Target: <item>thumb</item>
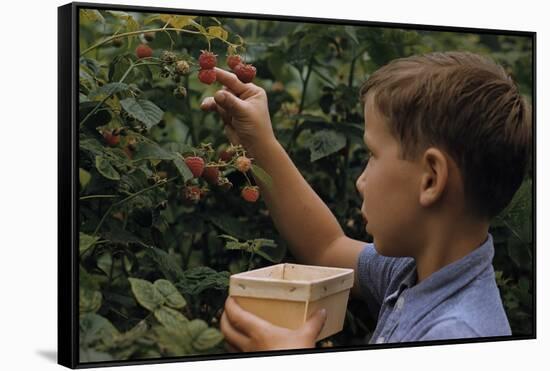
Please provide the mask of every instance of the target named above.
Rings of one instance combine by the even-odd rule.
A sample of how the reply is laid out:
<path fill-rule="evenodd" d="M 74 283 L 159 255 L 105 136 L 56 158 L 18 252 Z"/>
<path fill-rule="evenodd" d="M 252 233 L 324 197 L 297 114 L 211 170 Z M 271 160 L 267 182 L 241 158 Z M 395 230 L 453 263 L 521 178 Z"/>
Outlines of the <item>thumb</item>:
<path fill-rule="evenodd" d="M 306 321 L 305 328 L 306 333 L 312 337 L 316 338 L 322 330 L 327 318 L 326 309 L 323 308 L 319 310 L 311 317 Z"/>
<path fill-rule="evenodd" d="M 223 108 L 231 114 L 238 113 L 242 111 L 243 105 L 244 102 L 233 94 L 225 90 L 220 90 L 215 93 L 214 98 L 217 104 Z"/>

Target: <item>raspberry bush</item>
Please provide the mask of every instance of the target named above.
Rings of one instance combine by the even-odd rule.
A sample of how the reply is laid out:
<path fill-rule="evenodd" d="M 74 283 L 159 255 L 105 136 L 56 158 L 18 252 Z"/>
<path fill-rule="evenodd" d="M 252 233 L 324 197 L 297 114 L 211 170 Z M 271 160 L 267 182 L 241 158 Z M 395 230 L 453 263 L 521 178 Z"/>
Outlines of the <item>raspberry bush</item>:
<path fill-rule="evenodd" d="M 387 29 L 277 22 L 271 23 L 208 17 L 81 10 L 79 108 L 79 212 L 80 356 L 82 362 L 225 353 L 224 340 L 218 326 L 231 274 L 281 262 L 294 261 L 273 225 L 255 182 L 255 177 L 269 184 L 270 178 L 241 147 L 228 144 L 217 116 L 198 109 L 203 97 L 210 96 L 222 86 L 211 76 L 214 65 L 235 72 L 242 81 L 256 83 L 267 91 L 275 134 L 309 183 L 332 210 L 348 236 L 366 240 L 354 182 L 364 165 L 366 153 L 361 142 L 363 131 L 362 111 L 358 101 L 358 87 L 365 76 L 392 58 L 451 47 L 498 55 L 518 76 L 523 94 L 530 95 L 529 47 L 517 39 L 477 38 L 467 35 Z M 528 333 L 532 300 L 530 179 L 491 229 L 495 237 L 497 278 L 515 334 Z M 376 324 L 363 303 L 351 299 L 343 331 L 317 344 L 322 347 L 365 344 Z"/>

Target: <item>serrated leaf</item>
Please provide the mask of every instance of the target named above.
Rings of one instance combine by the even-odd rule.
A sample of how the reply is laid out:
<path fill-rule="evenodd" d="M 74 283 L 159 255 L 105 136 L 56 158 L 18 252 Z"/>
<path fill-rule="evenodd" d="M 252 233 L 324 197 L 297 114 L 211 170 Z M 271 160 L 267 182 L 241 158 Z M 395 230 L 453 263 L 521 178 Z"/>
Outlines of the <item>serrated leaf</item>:
<path fill-rule="evenodd" d="M 79 287 L 79 313 L 81 314 L 90 312 L 92 313 L 97 312 L 101 306 L 102 302 L 102 295 L 100 291 L 87 289 L 83 287 Z"/>
<path fill-rule="evenodd" d="M 187 325 L 187 328 L 190 334 L 190 335 L 193 339 L 197 338 L 200 334 L 208 328 L 208 324 L 203 320 L 199 319 L 194 319 L 190 321 L 189 321 Z"/>
<path fill-rule="evenodd" d="M 110 321 L 100 315 L 93 313 L 87 313 L 80 316 L 79 320 L 80 336 L 80 341 L 81 345 L 88 345 L 100 340 L 105 344 L 112 344 L 114 337 L 119 336 L 120 334 Z"/>
<path fill-rule="evenodd" d="M 164 304 L 164 297 L 152 283 L 146 280 L 135 278 L 128 278 L 129 282 L 130 282 L 132 291 L 138 302 L 141 305 L 145 308 L 151 311 L 155 310 Z"/>
<path fill-rule="evenodd" d="M 183 332 L 177 332 L 162 326 L 154 326 L 153 330 L 156 336 L 158 343 L 161 348 L 166 350 L 169 355 L 174 356 L 182 356 L 190 354 L 193 352 L 190 339 L 187 331 Z"/>
<path fill-rule="evenodd" d="M 79 236 L 79 252 L 81 253 L 86 250 L 92 247 L 99 240 L 99 236 L 91 236 L 80 231 Z"/>
<path fill-rule="evenodd" d="M 178 155 L 174 155 L 173 159 L 173 163 L 185 182 L 188 180 L 192 179 L 194 177 L 188 166 L 185 163 Z"/>
<path fill-rule="evenodd" d="M 197 17 L 195 16 L 183 16 L 175 15 L 161 14 L 159 17 L 162 21 L 171 25 L 175 28 L 183 28 L 188 25 L 193 23 L 192 20 Z"/>
<path fill-rule="evenodd" d="M 112 83 L 108 83 L 98 88 L 89 94 L 88 98 L 93 99 L 102 98 L 113 95 L 117 93 L 129 90 L 129 86 L 127 84 L 119 82 L 114 82 Z"/>
<path fill-rule="evenodd" d="M 269 188 L 272 188 L 273 183 L 272 178 L 268 173 L 259 166 L 255 164 L 252 164 L 251 169 L 253 175 L 264 184 Z"/>
<path fill-rule="evenodd" d="M 162 110 L 152 102 L 144 99 L 127 98 L 120 101 L 121 106 L 126 112 L 137 120 L 141 122 L 149 129 L 160 122 L 164 114 Z"/>
<path fill-rule="evenodd" d="M 108 179 L 115 180 L 120 180 L 120 175 L 117 171 L 105 157 L 101 156 L 96 156 L 95 160 L 95 164 L 96 168 L 101 175 Z"/>
<path fill-rule="evenodd" d="M 223 27 L 217 26 L 211 26 L 207 28 L 207 30 L 209 38 L 217 37 L 223 40 L 227 40 L 228 34 L 228 33 Z"/>
<path fill-rule="evenodd" d="M 92 9 L 80 9 L 80 15 L 79 13 L 80 22 L 85 24 L 99 22 L 104 23 L 105 21 L 104 17 L 101 14 L 98 10 Z"/>
<path fill-rule="evenodd" d="M 322 130 L 317 132 L 308 140 L 307 145 L 310 150 L 310 157 L 311 163 L 319 159 L 327 156 L 336 152 L 345 147 L 346 143 L 346 139 L 344 135 L 340 133 L 336 132 L 332 130 Z"/>
<path fill-rule="evenodd" d="M 91 178 L 91 174 L 87 171 L 81 168 L 79 168 L 79 179 L 80 185 L 82 189 L 85 189 L 88 183 L 90 182 Z"/>
<path fill-rule="evenodd" d="M 134 161 L 145 160 L 143 159 L 154 160 L 172 160 L 175 155 L 165 150 L 156 143 L 144 142 L 139 142 L 136 146 L 135 152 L 133 158 Z"/>
<path fill-rule="evenodd" d="M 112 257 L 110 252 L 107 252 L 103 254 L 97 259 L 97 266 L 107 275 L 109 275 L 113 264 Z"/>
<path fill-rule="evenodd" d="M 187 329 L 187 324 L 189 321 L 183 314 L 171 308 L 163 306 L 154 311 L 154 315 L 157 320 L 164 326 L 169 329 L 174 330 L 178 332 L 185 332 Z"/>
<path fill-rule="evenodd" d="M 175 286 L 169 281 L 164 279 L 159 279 L 154 282 L 154 285 L 160 293 L 164 296 L 165 300 L 165 304 L 173 308 L 180 309 L 186 306 L 186 302 L 183 297 L 179 292 Z"/>
<path fill-rule="evenodd" d="M 193 347 L 199 351 L 204 351 L 214 347 L 220 343 L 224 338 L 223 334 L 218 330 L 214 328 L 208 328 L 203 331 L 200 334 L 192 343 Z"/>

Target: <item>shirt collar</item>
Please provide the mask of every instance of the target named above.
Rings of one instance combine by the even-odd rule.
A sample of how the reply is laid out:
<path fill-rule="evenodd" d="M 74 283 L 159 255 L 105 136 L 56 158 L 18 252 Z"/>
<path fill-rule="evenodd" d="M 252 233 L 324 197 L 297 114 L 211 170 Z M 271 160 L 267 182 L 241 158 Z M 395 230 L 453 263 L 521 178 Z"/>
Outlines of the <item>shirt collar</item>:
<path fill-rule="evenodd" d="M 412 264 L 413 267 L 401 282 L 397 290 L 388 296 L 385 301 L 389 301 L 397 299 L 403 290 L 410 288 L 414 292 L 414 296 L 418 297 L 423 294 L 431 295 L 437 295 L 437 291 L 453 292 L 458 290 L 463 287 L 484 272 L 487 267 L 491 265 L 494 255 L 493 237 L 489 232 L 487 237 L 483 243 L 474 250 L 464 257 L 445 266 L 439 270 L 433 273 L 423 281 L 417 284 L 417 275 L 416 264 Z"/>

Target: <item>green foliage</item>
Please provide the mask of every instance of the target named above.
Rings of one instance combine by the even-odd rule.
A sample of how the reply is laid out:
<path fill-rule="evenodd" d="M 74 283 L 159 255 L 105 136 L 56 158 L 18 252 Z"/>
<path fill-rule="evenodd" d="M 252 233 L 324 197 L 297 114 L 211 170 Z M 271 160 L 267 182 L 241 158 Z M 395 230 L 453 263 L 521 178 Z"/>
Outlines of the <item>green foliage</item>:
<path fill-rule="evenodd" d="M 363 113 L 358 94 L 361 81 L 389 60 L 417 53 L 455 49 L 468 50 L 495 57 L 517 78 L 522 94 L 531 97 L 531 74 L 532 46 L 524 38 L 396 29 L 313 24 L 157 14 L 142 14 L 113 11 L 83 10 L 80 15 L 79 132 L 79 202 L 80 362 L 152 358 L 226 352 L 219 322 L 228 288 L 230 274 L 292 260 L 263 203 L 250 204 L 241 201 L 238 190 L 256 179 L 270 187 L 272 177 L 256 164 L 252 164 L 251 176 L 243 176 L 230 162 L 220 166 L 221 176 L 234 185 L 229 191 L 194 177 L 184 160 L 188 156 L 202 156 L 206 162 L 219 164 L 218 152 L 228 145 L 217 115 L 199 110 L 201 99 L 214 93 L 220 85 L 205 86 L 196 79 L 199 51 L 207 48 L 218 54 L 221 68 L 227 51 L 237 51 L 257 67 L 256 83 L 267 91 L 274 132 L 308 182 L 330 208 L 348 237 L 366 240 L 355 182 L 364 165 L 366 153 L 362 143 Z M 496 278 L 514 334 L 529 334 L 532 330 L 532 181 L 527 179 L 505 211 L 492 223 L 491 230 L 495 238 L 496 254 L 495 258 Z M 322 342 L 321 346 L 366 344 L 375 325 L 363 303 L 351 299 L 343 331 Z M 138 59 L 134 54 L 135 46 L 146 41 L 140 31 L 155 32 L 152 58 Z M 173 65 L 163 59 L 163 52 L 170 51 L 177 60 L 186 60 L 191 67 L 188 74 L 176 75 Z M 198 203 L 190 203 L 182 196 L 188 186 L 198 186 L 207 192 Z M 103 132 L 120 132 L 120 142 L 112 147 L 103 139 Z M 182 86 L 187 94 L 174 97 L 173 91 Z"/>

